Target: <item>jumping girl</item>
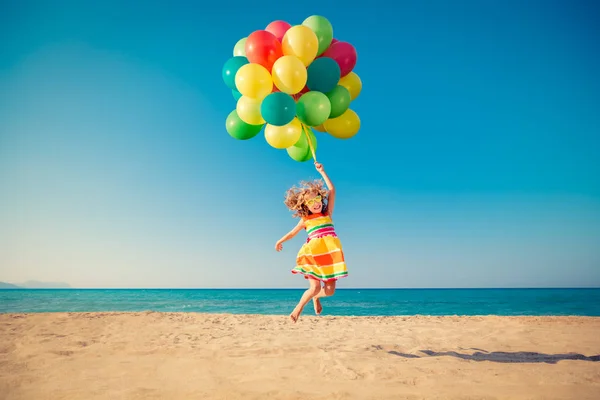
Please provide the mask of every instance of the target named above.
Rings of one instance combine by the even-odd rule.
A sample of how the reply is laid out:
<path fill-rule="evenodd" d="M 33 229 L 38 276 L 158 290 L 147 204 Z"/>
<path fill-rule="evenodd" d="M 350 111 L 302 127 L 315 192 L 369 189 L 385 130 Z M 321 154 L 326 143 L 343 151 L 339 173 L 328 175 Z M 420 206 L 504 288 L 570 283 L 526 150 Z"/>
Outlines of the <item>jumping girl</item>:
<path fill-rule="evenodd" d="M 296 265 L 291 272 L 295 274 L 302 274 L 309 283 L 309 287 L 302 296 L 299 302 L 290 315 L 291 321 L 296 322 L 308 302 L 312 299 L 314 304 L 315 313 L 319 316 L 322 311 L 320 298 L 334 295 L 337 280 L 348 275 L 341 243 L 335 232 L 332 220 L 335 201 L 335 189 L 320 163 L 315 162 L 315 166 L 325 182 L 328 189 L 324 189 L 322 180 L 316 180 L 312 182 L 302 182 L 299 188 L 293 187 L 287 191 L 284 203 L 300 220 L 294 229 L 277 241 L 275 248 L 278 252 L 282 250 L 282 244 L 296 236 L 300 230 L 305 229 L 309 237 L 297 254 Z"/>

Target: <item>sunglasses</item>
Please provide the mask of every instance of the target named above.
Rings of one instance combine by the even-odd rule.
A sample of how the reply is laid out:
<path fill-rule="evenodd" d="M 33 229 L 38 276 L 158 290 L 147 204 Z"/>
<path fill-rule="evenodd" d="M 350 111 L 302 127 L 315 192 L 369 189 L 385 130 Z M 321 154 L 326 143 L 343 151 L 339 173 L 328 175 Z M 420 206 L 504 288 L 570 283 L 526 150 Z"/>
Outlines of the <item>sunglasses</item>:
<path fill-rule="evenodd" d="M 319 203 L 322 201 L 322 197 L 321 196 L 317 196 L 311 199 L 306 201 L 305 204 L 310 207 L 314 205 L 315 203 Z"/>

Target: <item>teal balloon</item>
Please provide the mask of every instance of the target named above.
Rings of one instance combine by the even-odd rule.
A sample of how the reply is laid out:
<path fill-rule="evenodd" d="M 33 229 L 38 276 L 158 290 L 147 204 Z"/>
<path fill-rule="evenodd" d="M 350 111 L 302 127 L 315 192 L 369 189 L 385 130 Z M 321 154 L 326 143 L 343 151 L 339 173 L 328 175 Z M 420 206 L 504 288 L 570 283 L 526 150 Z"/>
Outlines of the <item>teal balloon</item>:
<path fill-rule="evenodd" d="M 230 136 L 236 139 L 241 140 L 246 140 L 250 139 L 254 137 L 260 132 L 264 125 L 265 124 L 257 125 L 251 125 L 244 122 L 238 115 L 236 110 L 233 110 L 228 116 L 226 120 L 226 129 Z"/>
<path fill-rule="evenodd" d="M 291 122 L 296 115 L 296 103 L 293 97 L 288 94 L 281 92 L 276 92 L 270 94 L 264 98 L 261 104 L 261 114 L 266 123 L 276 126 L 283 126 Z"/>
<path fill-rule="evenodd" d="M 244 65 L 249 63 L 248 58 L 241 56 L 234 56 L 225 62 L 222 71 L 222 77 L 226 85 L 231 89 L 236 89 L 235 80 L 235 76 L 238 70 Z"/>
<path fill-rule="evenodd" d="M 300 121 L 309 126 L 317 126 L 322 124 L 328 119 L 331 112 L 331 105 L 330 101 L 326 95 L 317 91 L 310 91 L 301 96 L 296 105 L 296 112 Z"/>
<path fill-rule="evenodd" d="M 242 96 L 242 94 L 235 89 L 232 89 L 232 94 L 234 98 L 236 101 L 237 102 Z"/>
<path fill-rule="evenodd" d="M 317 56 L 321 55 L 330 45 L 332 41 L 333 37 L 333 29 L 332 25 L 328 19 L 322 16 L 316 15 L 312 15 L 304 20 L 302 24 L 303 25 L 311 29 L 316 35 L 318 39 L 318 49 Z"/>
<path fill-rule="evenodd" d="M 333 90 L 337 85 L 341 77 L 341 70 L 338 64 L 334 59 L 327 57 L 321 57 L 314 60 L 309 66 L 307 70 L 307 82 L 306 86 L 312 91 L 318 91 L 323 93 L 327 93 Z"/>
<path fill-rule="evenodd" d="M 331 91 L 326 94 L 331 104 L 331 112 L 329 118 L 336 118 L 342 115 L 349 108 L 351 101 L 351 96 L 349 91 L 344 86 L 338 85 Z"/>

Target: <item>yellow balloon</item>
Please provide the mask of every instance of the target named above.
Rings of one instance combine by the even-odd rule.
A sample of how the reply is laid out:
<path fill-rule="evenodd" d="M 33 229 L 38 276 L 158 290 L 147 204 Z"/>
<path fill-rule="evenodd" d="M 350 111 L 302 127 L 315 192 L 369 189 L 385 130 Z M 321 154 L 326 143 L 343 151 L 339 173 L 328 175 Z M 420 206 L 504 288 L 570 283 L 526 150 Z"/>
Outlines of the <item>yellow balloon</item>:
<path fill-rule="evenodd" d="M 277 149 L 284 149 L 294 145 L 300 138 L 302 134 L 302 126 L 300 122 L 296 117 L 291 122 L 283 126 L 276 126 L 267 124 L 265 128 L 265 138 L 268 144 Z"/>
<path fill-rule="evenodd" d="M 250 63 L 242 66 L 237 72 L 235 78 L 235 83 L 238 91 L 244 96 L 245 96 L 257 99 L 262 99 L 272 92 L 273 86 L 272 76 L 266 68 L 259 64 L 254 63 Z"/>
<path fill-rule="evenodd" d="M 321 125 L 312 127 L 315 131 L 316 130 L 320 132 L 326 132 L 325 127 L 324 129 L 323 125 Z"/>
<path fill-rule="evenodd" d="M 284 55 L 293 55 L 299 58 L 306 67 L 316 58 L 319 43 L 316 34 L 308 27 L 301 25 L 297 25 L 290 28 L 285 34 L 282 40 L 282 49 Z"/>
<path fill-rule="evenodd" d="M 351 100 L 356 99 L 360 93 L 362 89 L 362 82 L 360 78 L 356 73 L 352 71 L 347 75 L 341 78 L 338 84 L 346 88 L 350 92 Z"/>
<path fill-rule="evenodd" d="M 327 120 L 323 125 L 327 132 L 333 136 L 340 139 L 348 139 L 356 135 L 359 129 L 361 124 L 359 116 L 353 110 L 349 109 L 339 117 Z"/>
<path fill-rule="evenodd" d="M 265 121 L 262 117 L 261 112 L 261 106 L 262 100 L 253 98 L 246 96 L 242 96 L 237 102 L 236 109 L 237 113 L 241 120 L 248 124 L 253 125 L 260 125 L 265 123 Z"/>
<path fill-rule="evenodd" d="M 298 57 L 291 55 L 284 55 L 275 61 L 272 70 L 272 76 L 275 86 L 282 92 L 289 94 L 295 94 L 300 92 L 305 87 L 307 80 L 307 70 L 304 64 Z"/>

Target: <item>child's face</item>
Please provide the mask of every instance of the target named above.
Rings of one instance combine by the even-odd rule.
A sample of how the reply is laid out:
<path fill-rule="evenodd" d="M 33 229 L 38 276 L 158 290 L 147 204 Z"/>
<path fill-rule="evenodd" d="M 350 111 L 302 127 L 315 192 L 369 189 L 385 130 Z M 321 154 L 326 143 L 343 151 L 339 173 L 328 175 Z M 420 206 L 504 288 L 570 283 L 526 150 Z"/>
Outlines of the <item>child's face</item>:
<path fill-rule="evenodd" d="M 323 205 L 321 196 L 317 193 L 309 193 L 305 199 L 305 203 L 309 210 L 313 213 L 319 213 L 322 211 Z"/>

